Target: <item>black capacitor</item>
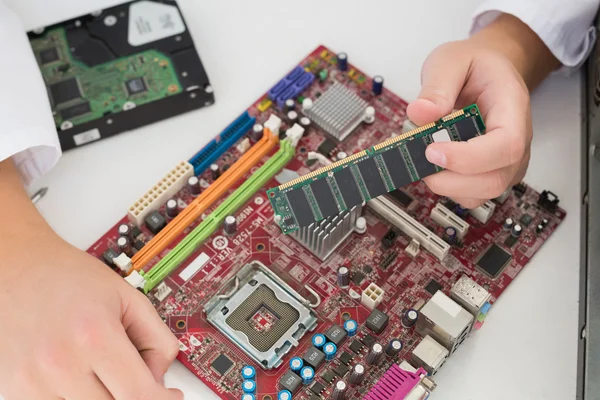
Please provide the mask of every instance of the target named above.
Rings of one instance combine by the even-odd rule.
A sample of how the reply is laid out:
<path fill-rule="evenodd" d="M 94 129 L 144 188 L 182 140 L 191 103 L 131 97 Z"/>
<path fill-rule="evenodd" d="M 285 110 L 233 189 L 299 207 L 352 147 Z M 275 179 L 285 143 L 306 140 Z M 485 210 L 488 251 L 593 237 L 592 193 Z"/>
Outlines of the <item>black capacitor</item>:
<path fill-rule="evenodd" d="M 372 84 L 372 90 L 375 95 L 381 95 L 383 91 L 384 80 L 382 76 L 377 75 L 373 77 Z"/>
<path fill-rule="evenodd" d="M 296 122 L 298 118 L 298 114 L 297 112 L 292 110 L 287 113 L 287 117 L 291 124 Z"/>
<path fill-rule="evenodd" d="M 218 165 L 213 163 L 214 164 L 211 164 L 209 168 L 211 172 L 211 176 L 213 180 L 213 181 L 219 178 L 220 174 L 220 170 Z"/>
<path fill-rule="evenodd" d="M 224 232 L 229 235 L 233 235 L 236 233 L 237 229 L 237 220 L 234 216 L 230 215 L 225 218 L 224 225 Z"/>
<path fill-rule="evenodd" d="M 337 60 L 338 68 L 342 71 L 346 71 L 348 68 L 348 57 L 346 53 L 342 52 L 337 54 Z"/>
<path fill-rule="evenodd" d="M 118 230 L 119 236 L 127 237 L 129 238 L 130 237 L 132 232 L 131 227 L 127 224 L 121 224 L 120 226 L 119 224 Z"/>
<path fill-rule="evenodd" d="M 195 176 L 191 176 L 188 180 L 187 186 L 191 194 L 196 196 L 200 194 L 201 190 L 199 179 Z"/>
<path fill-rule="evenodd" d="M 514 224 L 514 222 L 512 218 L 508 217 L 509 218 L 506 218 L 503 224 L 503 229 L 507 231 L 511 230 Z"/>
<path fill-rule="evenodd" d="M 166 213 L 169 218 L 174 218 L 178 215 L 179 211 L 178 204 L 176 200 L 175 199 L 171 199 L 167 201 L 166 206 Z"/>
<path fill-rule="evenodd" d="M 285 102 L 285 107 L 286 111 L 294 110 L 296 105 L 295 101 L 292 99 L 287 99 Z"/>
<path fill-rule="evenodd" d="M 368 364 L 373 365 L 378 364 L 383 356 L 384 352 L 383 346 L 382 345 L 378 343 L 374 343 L 371 347 L 369 352 L 367 355 L 366 360 Z"/>
<path fill-rule="evenodd" d="M 350 280 L 350 273 L 349 268 L 345 266 L 342 266 L 338 268 L 337 275 L 337 282 L 340 287 L 345 287 L 349 286 Z"/>
<path fill-rule="evenodd" d="M 418 311 L 414 309 L 408 309 L 403 315 L 401 319 L 401 323 L 405 328 L 409 328 L 413 327 L 416 323 L 418 319 L 419 315 Z"/>
<path fill-rule="evenodd" d="M 126 237 L 122 236 L 117 239 L 117 245 L 120 251 L 128 256 L 132 256 L 132 248 L 131 241 Z"/>
<path fill-rule="evenodd" d="M 541 233 L 544 229 L 544 225 L 542 224 L 538 224 L 536 228 L 536 233 Z"/>
<path fill-rule="evenodd" d="M 549 221 L 549 220 L 545 218 L 542 220 L 542 224 L 544 227 L 548 225 Z"/>
<path fill-rule="evenodd" d="M 345 400 L 348 390 L 348 385 L 345 381 L 341 380 L 340 380 L 336 382 L 331 398 L 334 400 Z"/>
<path fill-rule="evenodd" d="M 349 378 L 349 383 L 353 385 L 359 385 L 364 379 L 366 375 L 366 368 L 361 364 L 356 364 L 353 368 L 351 374 Z"/>
<path fill-rule="evenodd" d="M 255 142 L 257 142 L 262 138 L 264 129 L 263 125 L 259 124 L 255 124 L 250 134 L 250 138 Z"/>
<path fill-rule="evenodd" d="M 311 122 L 311 120 L 307 117 L 303 117 L 301 118 L 300 119 L 300 125 L 306 128 L 306 127 L 310 126 Z"/>
<path fill-rule="evenodd" d="M 521 233 L 522 233 L 522 229 L 521 225 L 517 224 L 515 224 L 511 230 L 511 236 L 512 236 L 516 238 L 520 237 Z"/>
<path fill-rule="evenodd" d="M 392 339 L 388 344 L 386 347 L 385 352 L 388 356 L 393 357 L 399 354 L 403 347 L 403 346 L 402 342 L 398 339 Z"/>
<path fill-rule="evenodd" d="M 448 227 L 444 229 L 443 239 L 444 241 L 451 245 L 455 245 L 457 238 L 457 232 L 455 228 L 453 227 Z"/>

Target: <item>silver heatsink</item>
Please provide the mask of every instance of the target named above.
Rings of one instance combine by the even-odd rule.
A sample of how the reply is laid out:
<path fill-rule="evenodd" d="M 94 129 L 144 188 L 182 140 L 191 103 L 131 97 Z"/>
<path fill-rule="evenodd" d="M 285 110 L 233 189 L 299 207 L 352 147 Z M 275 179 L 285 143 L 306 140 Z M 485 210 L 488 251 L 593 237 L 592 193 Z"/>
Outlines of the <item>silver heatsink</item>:
<path fill-rule="evenodd" d="M 310 109 L 306 110 L 306 114 L 310 118 L 320 127 L 328 133 L 340 141 L 344 140 L 349 135 L 350 135 L 365 118 L 365 113 L 368 103 L 356 94 L 337 82 L 335 82 L 323 95 L 316 100 Z"/>
<path fill-rule="evenodd" d="M 355 230 L 357 219 L 361 216 L 363 207 L 360 205 L 354 207 L 349 211 L 347 210 L 335 216 L 332 216 L 320 221 L 299 229 L 290 235 L 322 261 L 331 255 L 334 250 Z"/>

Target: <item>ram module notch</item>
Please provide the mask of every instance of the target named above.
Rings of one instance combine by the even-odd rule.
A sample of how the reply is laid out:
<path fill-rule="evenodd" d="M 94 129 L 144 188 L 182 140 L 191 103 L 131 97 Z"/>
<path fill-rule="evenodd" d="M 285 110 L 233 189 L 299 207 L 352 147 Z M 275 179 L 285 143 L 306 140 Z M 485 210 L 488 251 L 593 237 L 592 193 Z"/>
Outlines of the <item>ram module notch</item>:
<path fill-rule="evenodd" d="M 275 212 L 275 219 L 283 232 L 287 234 L 341 212 L 367 201 L 438 172 L 441 168 L 429 162 L 424 154 L 428 145 L 437 141 L 467 141 L 485 132 L 485 126 L 477 106 L 471 105 L 439 120 L 390 139 L 384 142 L 339 161 L 272 189 L 268 190 L 268 197 Z"/>

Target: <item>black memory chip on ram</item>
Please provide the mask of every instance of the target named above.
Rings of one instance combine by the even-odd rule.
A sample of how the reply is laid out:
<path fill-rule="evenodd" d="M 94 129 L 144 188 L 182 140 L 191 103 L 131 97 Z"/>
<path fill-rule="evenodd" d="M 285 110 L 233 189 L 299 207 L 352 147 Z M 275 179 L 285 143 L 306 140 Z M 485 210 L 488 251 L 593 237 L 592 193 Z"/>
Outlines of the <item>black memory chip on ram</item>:
<path fill-rule="evenodd" d="M 307 226 L 314 222 L 315 218 L 312 211 L 305 194 L 302 188 L 298 188 L 287 193 L 286 196 L 289 204 L 291 208 L 296 220 L 299 226 Z"/>
<path fill-rule="evenodd" d="M 61 116 L 64 120 L 68 120 L 91 112 L 90 102 L 86 102 L 84 103 L 80 103 L 64 109 L 60 111 Z"/>
<path fill-rule="evenodd" d="M 458 133 L 462 141 L 467 141 L 473 138 L 479 134 L 479 130 L 476 123 L 475 118 L 471 117 L 463 120 L 458 121 L 454 126 Z"/>
<path fill-rule="evenodd" d="M 310 186 L 312 191 L 321 212 L 323 218 L 334 215 L 339 213 L 338 207 L 330 187 L 326 179 L 323 179 L 314 181 Z"/>
<path fill-rule="evenodd" d="M 349 167 L 341 170 L 334 173 L 334 178 L 338 186 L 340 192 L 346 205 L 347 210 L 353 207 L 362 203 L 363 201 L 358 188 L 351 171 Z"/>
<path fill-rule="evenodd" d="M 427 145 L 423 139 L 424 138 L 416 138 L 406 143 L 406 148 L 410 155 L 416 170 L 420 178 L 424 178 L 437 172 L 436 166 L 428 161 L 425 155 L 425 151 L 427 147 Z"/>
<path fill-rule="evenodd" d="M 375 198 L 381 195 L 386 193 L 388 191 L 382 178 L 374 158 L 369 158 L 362 161 L 357 164 L 357 168 L 359 169 L 363 181 L 369 193 L 370 198 Z"/>
<path fill-rule="evenodd" d="M 413 182 L 405 163 L 403 157 L 398 148 L 394 148 L 387 151 L 381 155 L 387 167 L 389 173 L 396 188 L 402 187 L 408 184 Z"/>

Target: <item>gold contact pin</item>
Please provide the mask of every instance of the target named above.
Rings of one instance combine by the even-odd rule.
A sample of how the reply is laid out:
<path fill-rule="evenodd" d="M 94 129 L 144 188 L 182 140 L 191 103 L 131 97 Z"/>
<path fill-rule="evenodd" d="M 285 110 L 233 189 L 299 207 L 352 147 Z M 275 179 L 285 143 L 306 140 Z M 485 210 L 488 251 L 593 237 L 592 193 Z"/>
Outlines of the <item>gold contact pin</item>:
<path fill-rule="evenodd" d="M 459 110 L 447 116 L 442 118 L 443 123 L 444 122 L 447 122 L 463 115 L 464 115 L 464 110 Z"/>

